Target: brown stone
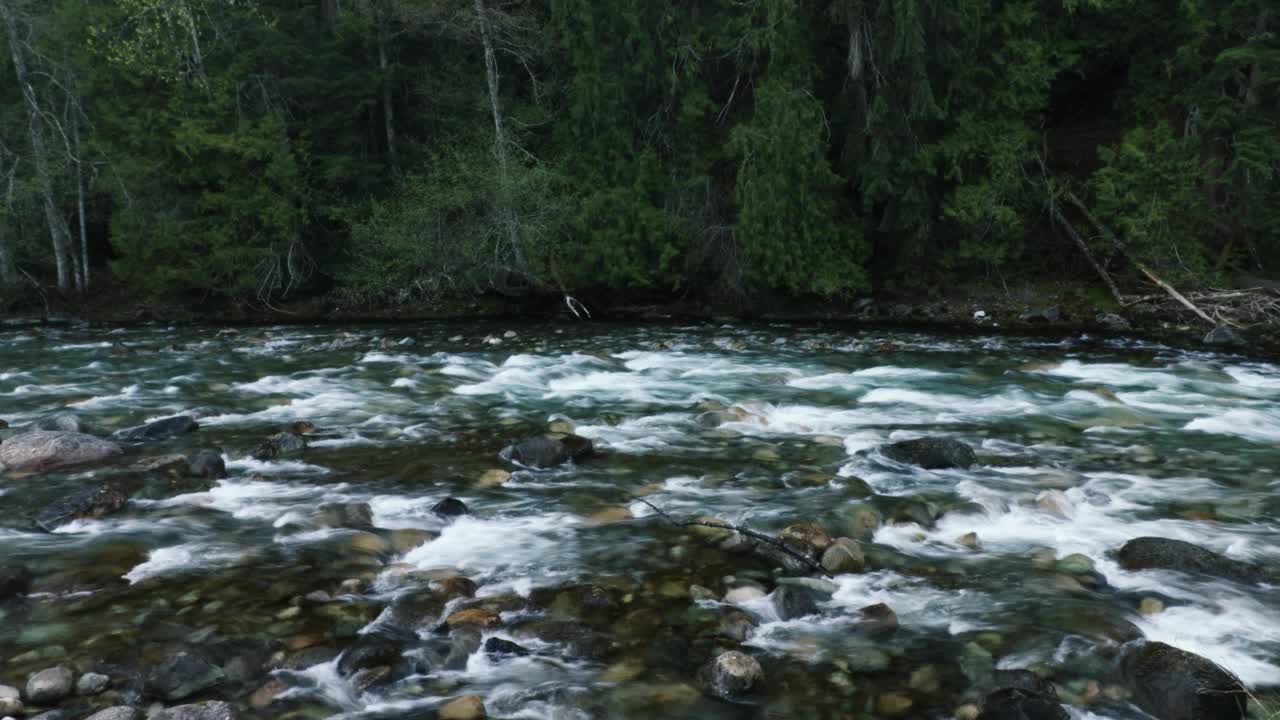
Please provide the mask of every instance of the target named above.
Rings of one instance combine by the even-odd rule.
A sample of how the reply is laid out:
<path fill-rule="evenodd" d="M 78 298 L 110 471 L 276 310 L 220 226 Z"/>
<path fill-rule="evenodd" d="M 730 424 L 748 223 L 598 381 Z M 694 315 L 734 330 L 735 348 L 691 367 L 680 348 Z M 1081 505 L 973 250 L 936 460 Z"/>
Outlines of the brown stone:
<path fill-rule="evenodd" d="M 272 678 L 265 683 L 251 694 L 249 698 L 249 704 L 255 708 L 262 708 L 267 706 L 277 697 L 285 691 L 289 687 L 284 682 L 277 678 Z"/>
<path fill-rule="evenodd" d="M 482 699 L 478 696 L 470 695 L 455 699 L 444 704 L 437 711 L 437 720 L 479 720 L 488 717 Z"/>
<path fill-rule="evenodd" d="M 792 539 L 805 541 L 812 545 L 820 552 L 831 546 L 832 540 L 826 529 L 821 524 L 814 522 L 805 522 L 788 526 L 779 535 L 780 540 Z"/>
<path fill-rule="evenodd" d="M 445 620 L 449 628 L 468 627 L 490 628 L 501 624 L 501 617 L 496 613 L 479 607 L 455 612 Z"/>
<path fill-rule="evenodd" d="M 452 599 L 458 597 L 465 597 L 469 598 L 474 597 L 477 589 L 476 583 L 470 579 L 462 576 L 452 576 L 444 579 L 440 581 L 440 590 L 447 598 Z"/>
<path fill-rule="evenodd" d="M 880 715 L 887 717 L 900 717 L 906 715 L 914 705 L 913 699 L 904 692 L 888 692 L 880 695 L 877 699 L 877 709 Z"/>

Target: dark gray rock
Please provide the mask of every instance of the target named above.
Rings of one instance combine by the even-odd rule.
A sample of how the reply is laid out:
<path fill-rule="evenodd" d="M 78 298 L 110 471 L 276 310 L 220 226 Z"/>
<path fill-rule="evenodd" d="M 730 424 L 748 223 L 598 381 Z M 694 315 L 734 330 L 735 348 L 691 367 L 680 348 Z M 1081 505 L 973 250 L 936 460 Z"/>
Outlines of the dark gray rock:
<path fill-rule="evenodd" d="M 201 450 L 187 457 L 190 474 L 194 477 L 214 480 L 226 478 L 226 465 L 221 453 L 213 450 Z"/>
<path fill-rule="evenodd" d="M 62 412 L 38 419 L 25 429 L 29 430 L 74 433 L 84 433 L 84 426 L 76 415 L 68 412 Z"/>
<path fill-rule="evenodd" d="M 259 460 L 268 460 L 281 456 L 301 452 L 307 448 L 307 442 L 301 435 L 291 432 L 282 432 L 273 436 L 258 446 L 252 453 L 253 458 Z"/>
<path fill-rule="evenodd" d="M 738 651 L 728 651 L 716 657 L 702 672 L 704 685 L 711 696 L 726 700 L 736 700 L 746 695 L 763 683 L 764 673 L 759 663 L 750 656 Z"/>
<path fill-rule="evenodd" d="M 85 720 L 142 720 L 143 716 L 139 711 L 131 707 L 125 706 L 119 706 L 105 709 L 94 714 Z"/>
<path fill-rule="evenodd" d="M 1057 695 L 1056 689 L 1053 683 L 1026 669 L 1014 669 L 1012 670 L 996 670 L 993 676 L 994 684 L 997 689 L 1015 689 L 1030 693 L 1043 695 L 1056 700 Z"/>
<path fill-rule="evenodd" d="M 862 619 L 858 627 L 863 632 L 871 636 L 887 636 L 896 633 L 899 626 L 899 621 L 895 612 L 887 604 L 880 603 L 861 608 L 860 612 Z"/>
<path fill-rule="evenodd" d="M 916 465 L 925 469 L 970 468 L 977 462 L 975 453 L 968 445 L 956 440 L 945 438 L 924 438 L 904 441 L 881 446 L 880 451 L 886 457 L 897 462 Z"/>
<path fill-rule="evenodd" d="M 1236 677 L 1210 660 L 1162 643 L 1143 640 L 1125 644 L 1117 664 L 1118 675 L 1133 695 L 1134 702 L 1144 711 L 1160 720 L 1241 720 L 1245 717 L 1249 698 L 1246 690 Z"/>
<path fill-rule="evenodd" d="M 360 636 L 353 645 L 343 652 L 338 662 L 338 671 L 344 677 L 350 677 L 360 670 L 382 666 L 392 666 L 399 662 L 404 652 L 404 642 L 399 639 L 378 633 L 368 633 Z"/>
<path fill-rule="evenodd" d="M 1132 328 L 1131 323 L 1123 317 L 1114 313 L 1099 313 L 1094 317 L 1097 322 L 1108 330 L 1117 331 L 1126 331 Z"/>
<path fill-rule="evenodd" d="M 491 657 L 514 656 L 527 656 L 531 654 L 530 650 L 518 644 L 511 641 L 495 637 L 490 637 L 485 641 L 484 648 L 486 653 Z"/>
<path fill-rule="evenodd" d="M 1047 307 L 1032 309 L 1022 313 L 1019 317 L 1019 321 L 1030 322 L 1046 322 L 1051 323 L 1058 322 L 1061 318 L 1061 314 L 1057 306 L 1049 306 Z"/>
<path fill-rule="evenodd" d="M 373 527 L 371 506 L 367 503 L 327 503 L 320 506 L 317 511 L 316 521 L 320 526 L 334 528 L 369 529 Z"/>
<path fill-rule="evenodd" d="M 25 594 L 30 590 L 32 579 L 29 569 L 22 565 L 0 565 L 0 602 Z"/>
<path fill-rule="evenodd" d="M 450 647 L 444 662 L 445 670 L 462 670 L 466 668 L 468 658 L 482 647 L 482 634 L 477 630 L 464 628 L 452 631 L 450 638 Z"/>
<path fill-rule="evenodd" d="M 1072 716 L 1059 702 L 1056 697 L 1018 688 L 1000 688 L 987 695 L 984 701 L 979 720 L 1069 720 Z"/>
<path fill-rule="evenodd" d="M 222 683 L 225 678 L 223 670 L 199 655 L 186 652 L 179 652 L 154 669 L 146 681 L 146 689 L 152 695 L 171 701 L 180 700 Z"/>
<path fill-rule="evenodd" d="M 71 432 L 40 430 L 18 434 L 0 444 L 0 463 L 15 472 L 42 472 L 64 467 L 100 461 L 121 454 L 124 450 L 115 443 L 92 436 Z"/>
<path fill-rule="evenodd" d="M 190 415 L 178 415 L 157 420 L 138 426 L 120 430 L 113 434 L 113 439 L 123 442 L 142 442 L 168 439 L 194 431 L 200 426 Z"/>
<path fill-rule="evenodd" d="M 810 615 L 818 614 L 819 610 L 812 591 L 807 588 L 791 585 L 780 585 L 772 594 L 770 598 L 771 604 L 780 619 L 786 621 Z"/>
<path fill-rule="evenodd" d="M 532 469 L 547 469 L 557 467 L 566 463 L 588 457 L 595 451 L 591 440 L 575 435 L 568 435 L 559 439 L 533 438 L 516 443 L 503 449 L 500 454 L 503 459 Z"/>
<path fill-rule="evenodd" d="M 468 510 L 467 506 L 460 500 L 450 497 L 435 504 L 432 508 L 432 512 L 447 517 L 455 517 L 467 514 Z"/>
<path fill-rule="evenodd" d="M 184 705 L 166 709 L 150 716 L 147 720 L 235 720 L 235 716 L 230 705 L 225 702 L 216 701 L 207 703 Z"/>
<path fill-rule="evenodd" d="M 1271 578 L 1274 574 L 1254 564 L 1231 559 L 1217 553 L 1184 541 L 1154 537 L 1141 537 L 1127 542 L 1118 552 L 1117 559 L 1122 567 L 1129 570 L 1162 569 L 1205 575 L 1246 583 L 1254 583 Z"/>
<path fill-rule="evenodd" d="M 57 666 L 34 673 L 28 679 L 26 687 L 26 696 L 29 703 L 36 705 L 47 705 L 54 704 L 72 695 L 74 688 L 75 675 L 71 669 L 65 666 Z"/>
<path fill-rule="evenodd" d="M 77 519 L 101 518 L 123 509 L 128 503 L 128 494 L 119 486 L 109 482 L 71 495 L 55 502 L 36 516 L 36 524 L 46 531 L 51 532 L 59 526 Z"/>
<path fill-rule="evenodd" d="M 1205 335 L 1202 342 L 1206 345 L 1217 347 L 1242 347 L 1247 345 L 1247 341 L 1234 329 L 1227 325 L 1219 325 Z"/>

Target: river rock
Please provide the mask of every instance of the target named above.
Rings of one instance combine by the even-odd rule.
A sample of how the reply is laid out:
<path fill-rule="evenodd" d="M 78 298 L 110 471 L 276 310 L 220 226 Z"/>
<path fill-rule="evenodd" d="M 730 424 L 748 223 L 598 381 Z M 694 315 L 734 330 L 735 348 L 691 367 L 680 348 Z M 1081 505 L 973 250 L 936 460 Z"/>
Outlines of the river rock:
<path fill-rule="evenodd" d="M 210 450 L 200 450 L 187 457 L 189 475 L 194 477 L 212 480 L 224 479 L 227 475 L 225 461 L 221 452 Z"/>
<path fill-rule="evenodd" d="M 37 419 L 27 429 L 34 430 L 74 433 L 84 433 L 84 426 L 75 414 L 66 411 Z"/>
<path fill-rule="evenodd" d="M 486 653 L 491 657 L 514 656 L 527 656 L 531 654 L 530 650 L 518 644 L 511 641 L 496 637 L 490 637 L 485 642 L 483 647 Z"/>
<path fill-rule="evenodd" d="M 1075 506 L 1062 490 L 1051 489 L 1043 491 L 1036 498 L 1037 507 L 1044 512 L 1066 519 L 1072 518 L 1075 513 Z"/>
<path fill-rule="evenodd" d="M 0 565 L 0 602 L 28 593 L 32 582 L 32 576 L 28 568 L 22 565 L 12 564 L 14 565 Z"/>
<path fill-rule="evenodd" d="M 54 704 L 68 697 L 73 693 L 75 677 L 74 672 L 67 666 L 58 666 L 36 672 L 29 677 L 26 686 L 26 697 L 29 702 L 36 705 L 47 705 Z"/>
<path fill-rule="evenodd" d="M 397 638 L 379 632 L 371 632 L 359 636 L 354 644 L 343 652 L 339 659 L 337 670 L 342 677 L 349 677 L 361 670 L 381 666 L 393 666 L 403 657 L 403 643 Z"/>
<path fill-rule="evenodd" d="M 316 512 L 315 521 L 320 527 L 330 528 L 369 529 L 373 528 L 372 511 L 371 506 L 367 503 L 326 503 L 319 506 Z"/>
<path fill-rule="evenodd" d="M 456 517 L 468 514 L 468 508 L 462 501 L 451 497 L 443 500 L 437 503 L 431 508 L 432 512 L 445 517 Z"/>
<path fill-rule="evenodd" d="M 255 448 L 252 454 L 253 458 L 259 460 L 267 460 L 303 451 L 307 448 L 307 441 L 297 432 L 282 432 L 272 436 Z"/>
<path fill-rule="evenodd" d="M 1234 560 L 1188 542 L 1166 538 L 1142 537 L 1128 541 L 1120 550 L 1117 557 L 1120 565 L 1127 570 L 1165 569 L 1210 576 L 1246 583 L 1255 583 L 1272 576 L 1264 569 L 1251 563 Z"/>
<path fill-rule="evenodd" d="M 206 703 L 184 705 L 166 709 L 149 716 L 148 720 L 236 720 L 231 706 L 227 702 L 215 701 Z"/>
<path fill-rule="evenodd" d="M 146 682 L 147 689 L 150 694 L 171 701 L 180 700 L 222 683 L 225 678 L 223 670 L 199 655 L 183 651 L 172 656 L 152 671 Z"/>
<path fill-rule="evenodd" d="M 1159 720 L 1240 720 L 1245 717 L 1249 698 L 1246 690 L 1236 677 L 1212 661 L 1163 643 L 1140 640 L 1124 645 L 1117 663 L 1118 674 L 1131 693 L 1137 706 Z"/>
<path fill-rule="evenodd" d="M 106 690 L 110 684 L 110 678 L 104 674 L 90 672 L 83 675 L 76 681 L 76 691 L 78 695 L 85 696 L 96 695 Z"/>
<path fill-rule="evenodd" d="M 1227 325 L 1219 325 L 1205 335 L 1202 342 L 1206 345 L 1217 347 L 1242 347 L 1248 344 L 1246 341 L 1235 329 Z"/>
<path fill-rule="evenodd" d="M 872 636 L 893 634 L 899 628 L 898 616 L 889 606 L 883 603 L 879 603 L 865 607 L 860 610 L 862 621 L 859 627 L 865 633 Z"/>
<path fill-rule="evenodd" d="M 780 585 L 771 595 L 771 604 L 780 619 L 784 621 L 819 613 L 813 592 L 806 588 L 793 585 Z"/>
<path fill-rule="evenodd" d="M 454 699 L 440 706 L 436 713 L 437 720 L 482 720 L 488 716 L 482 699 L 474 694 Z"/>
<path fill-rule="evenodd" d="M 1061 318 L 1061 314 L 1057 306 L 1050 306 L 1041 308 L 1031 309 L 1024 312 L 1019 316 L 1019 320 L 1025 322 L 1044 322 L 1053 323 L 1058 322 Z"/>
<path fill-rule="evenodd" d="M 705 686 L 711 695 L 726 700 L 735 700 L 749 693 L 764 681 L 764 673 L 762 667 L 753 657 L 737 651 L 728 651 L 716 657 L 703 671 Z"/>
<path fill-rule="evenodd" d="M 842 537 L 835 540 L 822 555 L 821 562 L 823 568 L 832 574 L 857 573 L 862 572 L 866 566 L 865 557 L 860 545 L 855 541 L 849 538 Z"/>
<path fill-rule="evenodd" d="M 63 467 L 100 461 L 120 454 L 124 451 L 118 444 L 92 436 L 73 432 L 51 431 L 42 430 L 23 433 L 12 437 L 0 444 L 0 464 L 15 472 L 43 472 Z"/>
<path fill-rule="evenodd" d="M 1114 313 L 1098 313 L 1095 317 L 1095 321 L 1108 330 L 1117 331 L 1126 331 L 1132 328 L 1131 323 L 1124 317 Z"/>
<path fill-rule="evenodd" d="M 134 708 L 127 706 L 117 706 L 102 710 L 88 717 L 86 720 L 142 720 L 143 716 L 139 711 Z"/>
<path fill-rule="evenodd" d="M 139 442 L 169 439 L 196 430 L 199 426 L 195 419 L 188 415 L 178 415 L 157 420 L 138 426 L 117 431 L 112 435 L 113 439 L 122 442 Z"/>
<path fill-rule="evenodd" d="M 760 599 L 766 596 L 765 592 L 758 587 L 750 586 L 743 586 L 734 588 L 728 591 L 724 597 L 724 602 L 730 604 L 742 604 Z"/>
<path fill-rule="evenodd" d="M 977 720 L 1070 720 L 1071 716 L 1054 697 L 1027 690 L 1016 688 L 1000 688 L 988 694 L 984 701 L 982 710 Z"/>
<path fill-rule="evenodd" d="M 190 473 L 190 465 L 185 456 L 178 454 L 167 454 L 142 459 L 132 465 L 131 470 L 142 473 L 158 473 L 172 476 L 183 477 Z"/>
<path fill-rule="evenodd" d="M 567 435 L 559 439 L 533 438 L 524 440 L 504 448 L 500 454 L 501 459 L 534 469 L 547 469 L 557 467 L 566 463 L 588 457 L 594 452 L 594 446 L 591 440 L 575 435 Z"/>
<path fill-rule="evenodd" d="M 58 526 L 77 519 L 100 518 L 118 511 L 128 504 L 128 495 L 118 486 L 107 483 L 76 493 L 57 501 L 36 516 L 36 525 L 50 533 Z"/>
<path fill-rule="evenodd" d="M 975 453 L 967 444 L 953 439 L 933 437 L 902 441 L 881 446 L 880 451 L 885 457 L 900 463 L 916 465 L 925 469 L 971 468 L 977 461 Z"/>
<path fill-rule="evenodd" d="M 778 540 L 798 540 L 809 543 L 819 552 L 825 551 L 831 545 L 832 541 L 828 532 L 821 524 L 814 522 L 805 522 L 791 525 L 783 529 L 778 536 Z"/>

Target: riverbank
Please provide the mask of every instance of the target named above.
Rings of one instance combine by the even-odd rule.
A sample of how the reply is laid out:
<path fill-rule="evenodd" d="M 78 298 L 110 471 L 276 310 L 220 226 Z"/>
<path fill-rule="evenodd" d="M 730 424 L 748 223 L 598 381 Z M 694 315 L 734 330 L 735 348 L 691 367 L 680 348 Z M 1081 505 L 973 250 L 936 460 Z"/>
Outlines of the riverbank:
<path fill-rule="evenodd" d="M 1212 342 L 1206 339 L 1214 327 L 1185 307 L 1156 295 L 1122 307 L 1098 288 L 1082 284 L 1063 283 L 1010 290 L 978 286 L 956 288 L 932 297 L 901 293 L 881 293 L 845 302 L 815 297 L 755 296 L 731 301 L 596 293 L 574 294 L 571 300 L 560 294 L 484 295 L 468 299 L 390 306 L 342 305 L 323 295 L 274 305 L 218 303 L 156 303 L 139 301 L 122 292 L 109 290 L 84 298 L 21 297 L 8 300 L 0 318 L 21 323 L 60 324 L 82 323 L 123 326 L 154 322 L 171 324 L 246 325 L 331 323 L 369 323 L 479 320 L 524 323 L 540 321 L 697 322 L 776 322 L 856 328 L 899 328 L 958 334 L 991 333 L 1014 335 L 1110 338 L 1157 342 L 1180 348 L 1216 347 L 1258 357 L 1280 357 L 1280 320 L 1234 323 L 1231 334 L 1221 330 Z"/>

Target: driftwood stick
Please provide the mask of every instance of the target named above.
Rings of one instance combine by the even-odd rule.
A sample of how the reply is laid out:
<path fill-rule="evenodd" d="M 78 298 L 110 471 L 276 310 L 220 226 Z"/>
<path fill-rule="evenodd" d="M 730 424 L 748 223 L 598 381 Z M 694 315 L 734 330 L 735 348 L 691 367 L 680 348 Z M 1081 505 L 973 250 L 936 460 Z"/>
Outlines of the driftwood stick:
<path fill-rule="evenodd" d="M 699 526 L 732 531 L 776 547 L 789 556 L 805 564 L 815 572 L 819 573 L 826 577 L 834 577 L 828 571 L 819 564 L 786 546 L 782 541 L 768 535 L 747 528 L 725 523 L 717 523 L 697 520 L 691 521 L 678 521 L 649 501 L 642 498 L 639 500 L 652 509 L 661 517 L 677 527 L 688 527 Z"/>

